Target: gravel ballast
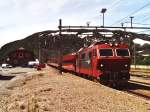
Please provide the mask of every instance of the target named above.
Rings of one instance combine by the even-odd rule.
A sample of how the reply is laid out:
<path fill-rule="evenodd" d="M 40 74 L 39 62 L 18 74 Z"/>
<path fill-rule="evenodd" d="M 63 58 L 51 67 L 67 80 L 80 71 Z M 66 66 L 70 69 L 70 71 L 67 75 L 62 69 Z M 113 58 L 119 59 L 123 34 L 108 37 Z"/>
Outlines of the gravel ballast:
<path fill-rule="evenodd" d="M 149 112 L 150 110 L 150 101 L 125 93 L 121 92 L 91 81 L 72 75 L 68 73 L 63 73 L 63 75 L 60 75 L 56 69 L 49 67 L 47 67 L 47 68 L 41 71 L 33 73 L 33 72 L 23 77 L 20 77 L 20 79 L 14 80 L 7 84 L 6 88 L 0 89 L 0 91 L 4 91 L 0 93 L 0 112 Z M 18 84 L 15 84 L 15 80 L 16 82 Z"/>

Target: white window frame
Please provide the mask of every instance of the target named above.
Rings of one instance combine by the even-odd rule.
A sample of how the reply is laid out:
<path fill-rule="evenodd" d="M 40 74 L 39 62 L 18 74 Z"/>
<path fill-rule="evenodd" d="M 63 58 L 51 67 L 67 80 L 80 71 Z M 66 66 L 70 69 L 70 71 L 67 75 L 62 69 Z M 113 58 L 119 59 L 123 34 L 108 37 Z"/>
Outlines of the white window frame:
<path fill-rule="evenodd" d="M 101 48 L 100 47 L 99 52 L 100 57 L 114 57 L 114 52 L 112 48 Z M 112 51 L 112 56 L 101 56 L 100 51 L 102 49 L 111 49 Z"/>
<path fill-rule="evenodd" d="M 130 52 L 128 48 L 115 48 L 115 53 L 117 57 L 130 57 L 130 55 L 131 57 Z M 129 56 L 118 56 L 117 53 L 117 49 L 127 49 L 129 54 Z"/>

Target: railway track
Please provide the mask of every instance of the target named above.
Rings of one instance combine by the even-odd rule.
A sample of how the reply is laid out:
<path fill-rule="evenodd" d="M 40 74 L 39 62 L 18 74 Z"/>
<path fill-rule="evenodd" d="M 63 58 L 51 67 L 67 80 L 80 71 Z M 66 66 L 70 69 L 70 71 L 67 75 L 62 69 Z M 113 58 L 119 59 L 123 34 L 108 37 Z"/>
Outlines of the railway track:
<path fill-rule="evenodd" d="M 127 90 L 126 92 L 133 95 L 144 98 L 144 99 L 149 100 L 150 100 L 150 96 L 148 95 L 142 94 L 144 93 L 136 92 L 131 90 Z"/>
<path fill-rule="evenodd" d="M 131 80 L 128 82 L 139 84 L 146 86 L 149 86 L 150 88 L 150 83 L 143 82 L 132 80 Z"/>
<path fill-rule="evenodd" d="M 150 100 L 150 86 L 148 86 L 144 84 L 137 83 L 135 82 L 136 83 L 132 82 L 128 82 L 127 85 L 120 89 L 120 88 L 117 90 L 122 91 L 129 94 L 134 95 L 138 97 L 140 97 L 147 100 Z"/>

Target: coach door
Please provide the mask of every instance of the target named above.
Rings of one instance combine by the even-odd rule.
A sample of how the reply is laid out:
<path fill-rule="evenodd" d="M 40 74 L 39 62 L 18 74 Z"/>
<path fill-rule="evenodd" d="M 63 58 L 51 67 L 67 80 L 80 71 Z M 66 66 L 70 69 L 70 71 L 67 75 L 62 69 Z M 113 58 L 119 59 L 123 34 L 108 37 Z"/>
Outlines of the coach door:
<path fill-rule="evenodd" d="M 92 58 L 91 56 L 92 60 L 91 58 L 92 64 L 92 75 L 95 76 L 96 76 L 97 63 L 97 51 L 98 50 L 94 49 L 92 51 Z"/>
<path fill-rule="evenodd" d="M 92 58 L 92 54 L 91 50 L 88 54 L 88 59 L 89 57 L 88 61 L 89 59 L 89 74 L 92 75 L 93 75 L 93 68 L 92 64 L 93 62 Z"/>
<path fill-rule="evenodd" d="M 79 53 L 76 55 L 76 72 L 79 73 L 80 73 L 81 62 L 81 58 L 79 57 L 81 57 Z"/>
<path fill-rule="evenodd" d="M 87 74 L 91 75 L 92 73 L 92 52 L 90 51 L 86 53 L 85 56 L 84 63 L 84 67 L 86 70 L 86 74 Z"/>

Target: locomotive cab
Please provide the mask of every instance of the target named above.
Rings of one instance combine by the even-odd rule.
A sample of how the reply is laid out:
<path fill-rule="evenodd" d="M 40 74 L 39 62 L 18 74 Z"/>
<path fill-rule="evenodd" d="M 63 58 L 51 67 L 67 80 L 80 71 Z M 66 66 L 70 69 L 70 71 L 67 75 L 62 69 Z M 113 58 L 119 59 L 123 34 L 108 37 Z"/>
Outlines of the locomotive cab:
<path fill-rule="evenodd" d="M 112 44 L 101 42 L 93 44 L 87 48 L 83 48 L 81 49 L 77 52 L 76 61 L 76 72 L 79 74 L 84 74 L 88 76 L 90 76 L 101 81 L 111 82 L 115 82 L 115 84 L 127 82 L 130 78 L 130 74 L 129 74 L 131 59 L 130 51 L 127 44 Z"/>
<path fill-rule="evenodd" d="M 100 73 L 99 77 L 101 80 L 117 82 L 117 83 L 127 81 L 130 79 L 130 74 L 129 74 L 131 59 L 130 52 L 127 45 L 123 44 L 116 44 L 112 45 L 108 44 L 100 44 L 102 45 L 98 45 L 98 56 L 97 69 L 98 69 Z"/>

